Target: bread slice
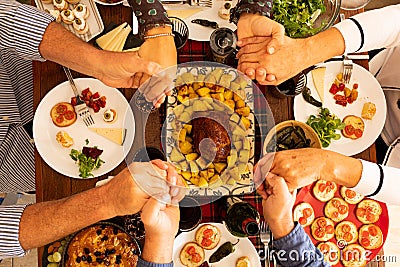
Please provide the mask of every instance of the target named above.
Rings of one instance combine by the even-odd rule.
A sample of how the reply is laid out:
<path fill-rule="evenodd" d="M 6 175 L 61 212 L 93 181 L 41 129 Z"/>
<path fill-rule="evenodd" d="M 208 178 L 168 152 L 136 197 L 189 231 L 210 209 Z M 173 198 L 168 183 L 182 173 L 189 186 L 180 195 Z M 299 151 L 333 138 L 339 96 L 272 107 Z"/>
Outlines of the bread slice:
<path fill-rule="evenodd" d="M 294 209 L 293 213 L 293 217 L 294 221 L 299 221 L 300 224 L 304 227 L 308 226 L 309 225 L 314 221 L 315 215 L 313 207 L 309 203 L 305 202 L 298 204 Z M 310 210 L 310 214 L 305 214 L 304 212 L 307 208 L 309 212 Z M 308 215 L 310 216 L 305 216 Z"/>
<path fill-rule="evenodd" d="M 340 242 L 344 242 L 343 241 L 347 244 L 351 244 L 357 242 L 358 236 L 357 226 L 352 222 L 348 221 L 345 221 L 338 223 L 335 229 L 335 236 L 337 241 L 343 240 Z"/>
<path fill-rule="evenodd" d="M 215 226 L 210 224 L 206 224 L 204 225 L 203 225 L 197 230 L 195 235 L 195 239 L 198 245 L 199 245 L 205 249 L 210 250 L 214 248 L 218 245 L 219 242 L 221 237 L 221 233 L 219 229 Z"/>
<path fill-rule="evenodd" d="M 76 121 L 77 117 L 74 108 L 70 103 L 66 102 L 60 102 L 53 106 L 50 112 L 50 115 L 53 122 L 56 126 L 61 127 L 66 127 L 71 125 Z"/>
<path fill-rule="evenodd" d="M 122 128 L 88 128 L 92 131 L 115 143 L 119 145 L 122 145 L 124 141 L 126 133 L 126 129 Z"/>
<path fill-rule="evenodd" d="M 335 222 L 339 222 L 343 220 L 348 217 L 349 211 L 349 207 L 347 203 L 342 199 L 338 197 L 335 197 L 329 201 L 325 206 L 324 208 L 324 212 L 325 216 L 331 219 Z"/>
<path fill-rule="evenodd" d="M 379 203 L 373 200 L 369 199 L 365 199 L 358 204 L 356 211 L 356 215 L 358 220 L 365 224 L 375 223 L 375 222 L 379 220 L 380 215 L 382 212 L 382 208 Z"/>
<path fill-rule="evenodd" d="M 198 243 L 192 242 L 188 242 L 190 243 L 185 244 L 181 251 L 180 252 L 180 260 L 182 264 L 188 267 L 197 267 L 201 265 L 204 262 L 205 258 L 205 253 L 202 247 L 197 244 Z"/>
<path fill-rule="evenodd" d="M 340 257 L 340 251 L 338 247 L 335 243 L 331 242 L 327 241 L 329 242 L 323 242 L 319 243 L 317 247 L 324 255 L 324 260 L 332 266 L 333 266 L 339 263 Z"/>
<path fill-rule="evenodd" d="M 311 233 L 314 238 L 318 241 L 327 241 L 334 237 L 335 230 L 334 229 L 334 222 L 328 218 L 324 217 L 320 217 L 315 219 L 313 223 L 311 225 Z"/>
<path fill-rule="evenodd" d="M 333 198 L 337 190 L 337 186 L 336 183 L 328 181 L 322 180 L 318 180 L 313 187 L 313 193 L 316 198 L 320 201 L 322 202 L 326 202 Z"/>
<path fill-rule="evenodd" d="M 344 266 L 347 267 L 362 267 L 366 265 L 367 261 L 367 256 L 366 252 L 364 248 L 357 244 L 352 244 L 345 247 L 342 251 L 342 256 L 341 260 Z"/>
<path fill-rule="evenodd" d="M 342 186 L 340 190 L 341 195 L 346 202 L 350 204 L 356 204 L 360 202 L 360 201 L 365 197 L 360 194 L 355 192 L 355 191 L 344 186 Z"/>
<path fill-rule="evenodd" d="M 311 70 L 311 72 L 313 79 L 314 85 L 320 98 L 321 102 L 324 102 L 324 81 L 326 69 L 326 67 L 322 67 L 318 68 Z"/>
<path fill-rule="evenodd" d="M 381 230 L 378 226 L 373 224 L 368 224 L 370 225 L 364 225 L 360 228 L 359 233 L 359 243 L 366 249 L 376 249 L 383 245 L 383 235 Z"/>
<path fill-rule="evenodd" d="M 359 117 L 354 115 L 348 115 L 343 119 L 343 123 L 344 123 L 347 125 L 351 125 L 355 128 L 353 129 L 358 129 L 364 132 L 364 130 L 365 126 L 363 121 L 362 118 Z M 349 138 L 353 139 L 357 139 L 360 137 L 358 137 L 354 134 L 350 135 L 346 133 L 345 129 L 343 129 L 342 132 L 343 136 Z"/>

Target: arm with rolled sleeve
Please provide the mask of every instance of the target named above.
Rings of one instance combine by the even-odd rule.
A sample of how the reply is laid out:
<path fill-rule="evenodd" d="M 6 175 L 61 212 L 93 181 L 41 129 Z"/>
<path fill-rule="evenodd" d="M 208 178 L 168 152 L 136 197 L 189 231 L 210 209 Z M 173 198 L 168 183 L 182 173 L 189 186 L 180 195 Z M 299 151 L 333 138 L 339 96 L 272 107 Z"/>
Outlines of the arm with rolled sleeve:
<path fill-rule="evenodd" d="M 274 241 L 274 245 L 275 253 L 280 265 L 284 267 L 303 267 L 320 266 L 327 267 L 331 265 L 324 261 L 323 254 L 315 246 L 300 224 L 296 222 L 294 229 L 286 236 Z"/>
<path fill-rule="evenodd" d="M 22 247 L 19 241 L 20 222 L 23 211 L 24 212 L 26 205 L 15 205 L 11 206 L 0 206 L 0 260 L 6 258 L 23 256 L 27 253 Z"/>
<path fill-rule="evenodd" d="M 21 58 L 28 60 L 35 60 L 44 61 L 44 60 L 39 51 L 39 46 L 42 40 L 44 33 L 51 22 L 54 21 L 54 17 L 31 6 L 21 4 L 15 1 L 3 1 L 0 5 L 0 29 L 2 33 L 0 36 L 0 49 L 11 50 L 15 51 Z"/>
<path fill-rule="evenodd" d="M 356 52 L 362 52 L 369 51 L 374 49 L 394 47 L 400 45 L 400 4 L 385 7 L 380 9 L 372 10 L 356 15 L 337 24 L 334 27 L 340 31 L 345 41 L 345 53 Z"/>

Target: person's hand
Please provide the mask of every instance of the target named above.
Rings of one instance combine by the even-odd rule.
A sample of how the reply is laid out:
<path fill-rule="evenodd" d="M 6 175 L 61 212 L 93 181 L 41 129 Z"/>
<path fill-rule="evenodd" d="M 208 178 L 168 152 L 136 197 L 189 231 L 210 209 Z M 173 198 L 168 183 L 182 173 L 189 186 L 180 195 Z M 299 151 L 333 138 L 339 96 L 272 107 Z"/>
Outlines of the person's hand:
<path fill-rule="evenodd" d="M 155 160 L 151 162 L 135 162 L 131 164 L 117 175 L 109 182 L 105 185 L 108 189 L 109 195 L 107 199 L 113 202 L 114 212 L 115 216 L 119 215 L 134 214 L 141 210 L 144 205 L 151 196 L 167 194 L 171 195 L 171 201 L 178 203 L 183 197 L 185 193 L 181 191 L 183 187 L 181 185 L 182 183 L 178 175 L 172 165 L 166 163 L 160 160 Z"/>
<path fill-rule="evenodd" d="M 163 74 L 163 80 L 155 84 L 154 79 L 148 85 L 143 88 L 139 87 L 139 89 L 145 96 L 148 101 L 152 102 L 157 108 L 165 100 L 165 96 L 171 92 L 172 88 L 168 87 L 172 81 L 175 74 L 174 70 L 169 68 L 177 65 L 177 52 L 173 36 L 164 36 L 162 37 L 152 38 L 146 39 L 139 49 L 139 54 L 141 58 L 159 63 L 165 72 Z M 152 35 L 166 33 L 171 33 L 172 31 L 171 27 L 167 26 L 150 29 L 145 35 Z M 150 77 L 147 73 L 137 73 L 134 78 L 139 81 L 142 86 Z"/>
<path fill-rule="evenodd" d="M 163 201 L 152 198 L 145 204 L 142 210 L 141 216 L 145 229 L 146 234 L 145 239 L 145 243 L 142 255 L 140 256 L 146 261 L 158 263 L 168 263 L 172 261 L 172 255 L 174 239 L 178 231 L 180 214 L 178 205 L 169 205 L 164 203 L 169 202 L 169 194 L 157 197 Z"/>
<path fill-rule="evenodd" d="M 259 186 L 257 190 L 262 197 L 265 198 L 263 179 L 267 176 L 269 172 L 282 177 L 286 180 L 288 186 L 291 191 L 308 185 L 319 179 L 323 179 L 327 181 L 332 181 L 348 187 L 354 187 L 358 182 L 361 176 L 362 170 L 362 163 L 356 158 L 348 157 L 332 151 L 313 148 L 298 149 L 269 153 L 262 158 L 256 165 L 255 170 L 254 179 Z"/>
<path fill-rule="evenodd" d="M 267 198 L 262 200 L 263 211 L 263 215 L 269 226 L 273 234 L 275 239 L 281 238 L 287 235 L 291 232 L 294 227 L 293 217 L 292 210 L 296 196 L 296 191 L 290 192 L 283 178 L 269 173 L 266 178 L 266 186 L 265 191 Z"/>
<path fill-rule="evenodd" d="M 140 57 L 139 56 L 138 52 L 121 52 L 99 51 L 99 53 L 102 62 L 101 67 L 98 73 L 94 73 L 93 76 L 100 80 L 105 84 L 111 87 L 118 88 L 137 88 L 141 85 L 140 80 L 135 79 L 135 73 L 144 73 L 150 76 L 160 72 L 162 69 L 159 64 Z"/>
<path fill-rule="evenodd" d="M 273 54 L 268 53 L 268 45 L 271 38 L 257 37 L 251 39 L 243 40 L 242 44 L 245 45 L 239 51 L 238 56 L 239 60 L 238 69 L 246 73 L 250 78 L 255 79 L 261 84 L 268 85 L 276 85 L 281 83 L 294 76 L 304 69 L 308 67 L 309 65 L 306 59 L 309 52 L 309 48 L 305 45 L 306 39 L 295 39 L 285 36 L 279 46 L 274 52 Z"/>

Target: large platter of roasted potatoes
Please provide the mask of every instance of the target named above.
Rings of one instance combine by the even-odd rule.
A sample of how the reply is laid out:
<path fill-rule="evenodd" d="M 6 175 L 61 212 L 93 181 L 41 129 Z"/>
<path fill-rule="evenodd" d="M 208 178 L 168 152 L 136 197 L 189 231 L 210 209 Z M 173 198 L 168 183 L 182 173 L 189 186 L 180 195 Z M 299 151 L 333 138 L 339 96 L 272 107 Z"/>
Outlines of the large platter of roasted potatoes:
<path fill-rule="evenodd" d="M 163 145 L 169 162 L 173 163 L 185 184 L 189 189 L 187 195 L 215 196 L 222 195 L 235 195 L 248 193 L 254 190 L 252 169 L 254 164 L 254 142 L 255 136 L 253 89 L 251 80 L 239 73 L 234 69 L 221 65 L 209 64 L 179 65 L 173 96 L 168 97 L 164 131 L 165 137 Z"/>

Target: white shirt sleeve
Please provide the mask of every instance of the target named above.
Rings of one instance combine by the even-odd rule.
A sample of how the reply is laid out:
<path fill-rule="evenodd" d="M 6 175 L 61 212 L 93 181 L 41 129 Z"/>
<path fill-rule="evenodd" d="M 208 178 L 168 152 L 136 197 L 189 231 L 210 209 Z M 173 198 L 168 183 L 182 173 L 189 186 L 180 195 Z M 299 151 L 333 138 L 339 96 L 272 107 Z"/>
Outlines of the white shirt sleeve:
<path fill-rule="evenodd" d="M 378 193 L 370 198 L 393 205 L 400 205 L 400 195 L 398 192 L 398 188 L 400 180 L 400 169 L 386 166 L 382 166 L 383 174 L 383 180 L 381 188 Z M 352 189 L 363 195 L 369 195 L 374 193 L 378 189 L 380 181 L 380 170 L 377 164 L 367 161 L 361 160 L 363 167 L 362 175 L 359 183 Z"/>
<path fill-rule="evenodd" d="M 397 4 L 374 10 L 369 11 L 356 15 L 337 24 L 334 27 L 340 31 L 345 41 L 345 53 L 358 52 L 363 52 L 375 49 L 394 47 L 400 45 L 400 4 Z"/>

